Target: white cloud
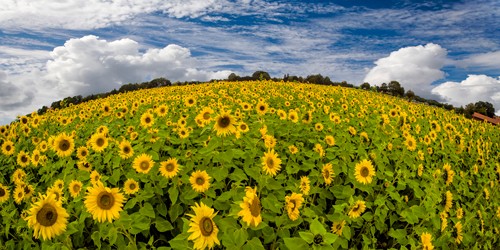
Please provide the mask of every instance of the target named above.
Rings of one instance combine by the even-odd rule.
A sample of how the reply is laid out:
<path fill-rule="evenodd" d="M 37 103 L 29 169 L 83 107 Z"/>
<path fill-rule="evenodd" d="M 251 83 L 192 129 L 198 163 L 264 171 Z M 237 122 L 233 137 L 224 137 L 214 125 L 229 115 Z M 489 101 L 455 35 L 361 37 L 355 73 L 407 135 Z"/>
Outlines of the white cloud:
<path fill-rule="evenodd" d="M 435 81 L 443 78 L 446 74 L 440 69 L 445 65 L 446 61 L 447 51 L 438 44 L 428 43 L 430 44 L 402 48 L 393 52 L 387 57 L 379 59 L 375 62 L 376 66 L 369 71 L 363 82 L 379 85 L 383 83 L 388 83 L 393 80 L 398 81 L 407 90 L 413 90 L 417 95 L 428 96 L 432 88 L 431 84 Z"/>
<path fill-rule="evenodd" d="M 477 54 L 470 56 L 463 60 L 456 63 L 460 66 L 465 67 L 481 67 L 495 69 L 500 69 L 500 51 L 492 51 L 494 52 L 489 52 L 485 53 Z"/>
<path fill-rule="evenodd" d="M 474 103 L 478 101 L 483 101 L 490 102 L 495 107 L 496 115 L 500 115 L 500 77 L 496 79 L 485 75 L 469 75 L 466 79 L 460 82 L 445 82 L 432 89 L 432 94 L 437 94 L 444 98 L 446 101 L 455 106 L 464 106 L 470 103 Z"/>
<path fill-rule="evenodd" d="M 205 80 L 225 78 L 229 75 L 230 71 L 222 71 L 214 72 L 195 69 L 198 63 L 191 55 L 189 49 L 173 44 L 167 46 L 161 49 L 154 48 L 141 52 L 139 44 L 132 39 L 123 39 L 109 42 L 94 36 L 86 36 L 81 38 L 68 40 L 64 45 L 56 48 L 50 54 L 52 59 L 46 63 L 47 74 L 45 78 L 48 82 L 52 83 L 55 88 L 64 95 L 73 95 L 78 94 L 85 95 L 93 93 L 103 92 L 119 88 L 121 84 L 132 82 L 140 82 L 154 78 L 163 77 L 173 80 L 189 81 L 194 80 L 205 81 Z"/>
<path fill-rule="evenodd" d="M 0 89 L 2 90 L 0 93 L 0 109 L 5 111 L 9 110 L 13 110 L 20 106 L 25 106 L 31 104 L 34 96 L 34 92 L 30 90 L 26 90 L 21 87 L 16 85 L 9 80 L 6 73 L 0 70 Z"/>

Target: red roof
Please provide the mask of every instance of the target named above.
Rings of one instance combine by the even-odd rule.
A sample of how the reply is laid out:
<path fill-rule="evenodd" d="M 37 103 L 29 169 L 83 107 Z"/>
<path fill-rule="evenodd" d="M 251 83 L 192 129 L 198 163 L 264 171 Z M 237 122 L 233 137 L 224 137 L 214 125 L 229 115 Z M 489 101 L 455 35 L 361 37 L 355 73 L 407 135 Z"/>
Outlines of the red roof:
<path fill-rule="evenodd" d="M 474 118 L 478 120 L 484 121 L 485 119 L 488 122 L 493 124 L 496 125 L 500 124 L 500 117 L 498 117 L 492 118 L 476 112 L 474 112 L 472 116 L 472 118 Z"/>

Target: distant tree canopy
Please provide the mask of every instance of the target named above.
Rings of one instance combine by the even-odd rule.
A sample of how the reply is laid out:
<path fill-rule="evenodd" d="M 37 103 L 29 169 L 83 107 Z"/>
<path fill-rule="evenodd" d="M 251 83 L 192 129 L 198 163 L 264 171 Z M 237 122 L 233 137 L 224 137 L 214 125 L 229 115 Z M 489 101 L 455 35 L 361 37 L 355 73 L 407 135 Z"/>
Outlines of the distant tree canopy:
<path fill-rule="evenodd" d="M 364 82 L 364 83 L 360 85 L 360 87 L 361 89 L 370 90 L 370 84 L 368 82 Z"/>
<path fill-rule="evenodd" d="M 457 113 L 462 114 L 464 114 L 467 118 L 471 118 L 474 112 L 476 112 L 485 115 L 489 117 L 494 117 L 495 115 L 495 109 L 491 103 L 482 101 L 479 101 L 475 103 L 470 103 L 465 106 L 465 108 L 461 107 L 455 109 Z"/>

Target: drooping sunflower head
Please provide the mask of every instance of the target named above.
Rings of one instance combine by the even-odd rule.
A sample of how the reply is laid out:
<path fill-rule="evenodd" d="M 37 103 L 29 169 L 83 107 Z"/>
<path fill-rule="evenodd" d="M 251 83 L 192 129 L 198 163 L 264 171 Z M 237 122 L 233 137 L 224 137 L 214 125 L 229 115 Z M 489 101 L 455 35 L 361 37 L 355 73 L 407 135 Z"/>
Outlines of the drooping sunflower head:
<path fill-rule="evenodd" d="M 47 195 L 53 195 L 55 200 L 58 201 L 63 202 L 65 200 L 64 195 L 64 194 L 63 190 L 58 188 L 54 186 L 47 188 Z"/>
<path fill-rule="evenodd" d="M 217 237 L 219 230 L 213 219 L 217 215 L 212 208 L 210 208 L 201 202 L 200 204 L 196 203 L 192 208 L 195 214 L 187 214 L 191 217 L 190 221 L 189 226 L 190 227 L 187 232 L 192 234 L 187 239 L 194 241 L 194 248 L 197 249 L 213 248 L 215 244 L 220 245 L 219 239 Z"/>
<path fill-rule="evenodd" d="M 246 222 L 248 226 L 252 226 L 255 227 L 259 225 L 262 221 L 261 214 L 261 205 L 260 201 L 258 197 L 256 188 L 246 187 L 245 190 L 245 196 L 240 204 L 240 208 L 242 208 L 238 214 L 238 216 L 241 216 L 244 222 Z"/>
<path fill-rule="evenodd" d="M 130 179 L 130 178 L 125 181 L 124 186 L 123 188 L 125 193 L 131 195 L 129 194 L 134 194 L 139 191 L 140 187 L 138 182 L 133 179 Z"/>
<path fill-rule="evenodd" d="M 308 177 L 306 176 L 302 176 L 300 180 L 300 189 L 302 193 L 302 194 L 307 195 L 309 194 L 310 188 L 310 181 Z"/>
<path fill-rule="evenodd" d="M 330 185 L 332 182 L 334 177 L 334 173 L 332 164 L 330 163 L 326 163 L 328 164 L 324 164 L 322 168 L 322 175 L 326 185 Z"/>
<path fill-rule="evenodd" d="M 190 178 L 189 178 L 191 185 L 193 189 L 194 190 L 198 192 L 204 192 L 209 189 L 210 185 L 209 179 L 211 178 L 205 170 L 203 171 L 197 170 L 191 174 Z"/>
<path fill-rule="evenodd" d="M 38 239 L 41 235 L 44 240 L 49 240 L 61 234 L 66 230 L 67 220 L 69 216 L 65 209 L 62 207 L 61 202 L 56 201 L 53 195 L 41 195 L 38 201 L 32 205 L 26 218 L 29 227 L 34 229 L 34 237 Z"/>
<path fill-rule="evenodd" d="M 288 119 L 295 123 L 297 123 L 299 119 L 298 113 L 294 110 L 290 110 L 288 115 Z"/>
<path fill-rule="evenodd" d="M 326 142 L 328 146 L 334 146 L 335 144 L 335 140 L 333 136 L 329 135 L 328 134 L 325 138 L 325 142 Z"/>
<path fill-rule="evenodd" d="M 230 134 L 234 134 L 236 132 L 236 128 L 235 126 L 236 122 L 234 118 L 231 116 L 230 111 L 222 111 L 215 119 L 214 131 L 215 129 L 217 133 L 217 136 L 225 136 Z"/>
<path fill-rule="evenodd" d="M 331 230 L 333 231 L 331 232 L 340 236 L 342 235 L 342 232 L 344 227 L 346 223 L 346 221 L 344 220 L 340 221 L 335 221 L 332 226 Z"/>
<path fill-rule="evenodd" d="M 26 175 L 25 171 L 22 169 L 16 169 L 13 174 L 12 177 L 12 182 L 13 180 L 14 184 L 19 185 L 23 183 L 24 183 L 24 178 Z"/>
<path fill-rule="evenodd" d="M 277 152 L 276 154 L 273 148 L 269 151 L 264 153 L 264 155 L 262 158 L 262 170 L 267 174 L 273 176 L 275 176 L 277 173 L 281 168 L 281 159 L 279 158 Z"/>
<path fill-rule="evenodd" d="M 101 175 L 95 170 L 93 170 L 90 174 L 90 180 L 92 185 L 95 186 L 99 184 L 101 179 Z"/>
<path fill-rule="evenodd" d="M 360 217 L 362 213 L 366 210 L 366 206 L 364 201 L 359 200 L 355 202 L 348 213 L 348 215 L 349 217 L 354 219 Z"/>
<path fill-rule="evenodd" d="M 285 196 L 285 207 L 287 211 L 289 218 L 293 221 L 297 220 L 300 215 L 300 211 L 299 210 L 304 200 L 302 194 L 293 193 L 289 196 Z"/>
<path fill-rule="evenodd" d="M 7 187 L 2 184 L 0 184 L 0 203 L 2 203 L 8 200 L 10 195 L 10 193 L 8 187 Z"/>
<path fill-rule="evenodd" d="M 113 219 L 118 219 L 122 210 L 123 204 L 125 200 L 122 194 L 120 193 L 118 188 L 112 188 L 104 187 L 103 183 L 98 183 L 98 185 L 87 188 L 87 192 L 84 203 L 87 210 L 92 215 L 94 220 L 101 222 L 107 221 L 111 223 Z"/>
<path fill-rule="evenodd" d="M 140 155 L 134 159 L 133 166 L 133 167 L 138 173 L 142 173 L 147 174 L 151 169 L 154 165 L 154 161 L 153 161 L 151 156 L 146 154 L 142 154 Z"/>
<path fill-rule="evenodd" d="M 169 160 L 161 162 L 160 171 L 161 175 L 167 178 L 171 178 L 177 175 L 179 171 L 179 166 L 176 158 L 170 158 Z"/>

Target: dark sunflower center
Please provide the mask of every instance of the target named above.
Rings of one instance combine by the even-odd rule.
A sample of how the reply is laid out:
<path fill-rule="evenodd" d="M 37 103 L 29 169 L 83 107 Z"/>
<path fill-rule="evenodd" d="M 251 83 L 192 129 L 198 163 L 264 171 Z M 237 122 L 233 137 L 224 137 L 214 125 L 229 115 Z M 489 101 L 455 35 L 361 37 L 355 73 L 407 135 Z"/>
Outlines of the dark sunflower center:
<path fill-rule="evenodd" d="M 365 178 L 369 176 L 369 172 L 370 172 L 368 168 L 366 167 L 362 167 L 360 171 L 361 176 Z"/>
<path fill-rule="evenodd" d="M 227 116 L 225 116 L 221 118 L 218 121 L 218 123 L 221 128 L 225 128 L 229 126 L 230 124 L 230 118 Z"/>
<path fill-rule="evenodd" d="M 4 197 L 6 193 L 5 189 L 0 187 L 0 197 Z"/>
<path fill-rule="evenodd" d="M 314 237 L 314 242 L 315 244 L 319 244 L 323 243 L 323 236 L 319 234 L 316 234 Z"/>
<path fill-rule="evenodd" d="M 170 172 L 174 171 L 175 167 L 174 164 L 170 163 L 168 163 L 165 167 L 165 169 L 169 172 Z"/>
<path fill-rule="evenodd" d="M 147 170 L 149 167 L 149 163 L 146 161 L 144 161 L 140 163 L 140 168 L 143 170 Z"/>
<path fill-rule="evenodd" d="M 325 170 L 323 174 L 325 179 L 329 179 L 330 175 L 329 171 L 327 169 L 326 172 Z"/>
<path fill-rule="evenodd" d="M 240 126 L 241 131 L 242 130 L 246 130 L 247 126 L 243 124 L 241 125 Z"/>
<path fill-rule="evenodd" d="M 81 152 L 81 156 L 86 156 L 87 155 L 87 151 L 86 150 L 82 150 Z"/>
<path fill-rule="evenodd" d="M 205 179 L 202 177 L 197 177 L 196 180 L 196 184 L 199 185 L 203 185 L 205 183 Z"/>
<path fill-rule="evenodd" d="M 166 109 L 165 108 L 161 108 L 160 111 L 160 113 L 165 113 L 166 111 Z"/>
<path fill-rule="evenodd" d="M 4 148 L 8 151 L 12 150 L 11 149 L 11 146 L 9 145 L 8 145 Z"/>
<path fill-rule="evenodd" d="M 212 220 L 208 217 L 203 217 L 200 222 L 200 230 L 203 236 L 210 236 L 212 233 L 214 229 Z"/>
<path fill-rule="evenodd" d="M 131 190 L 135 190 L 136 188 L 136 184 L 135 183 L 131 183 L 130 185 L 129 183 L 129 189 Z"/>
<path fill-rule="evenodd" d="M 24 163 L 28 162 L 28 157 L 24 155 L 21 157 L 21 161 Z"/>
<path fill-rule="evenodd" d="M 296 200 L 291 200 L 290 202 L 292 205 L 292 209 L 296 208 L 297 204 L 296 205 Z"/>
<path fill-rule="evenodd" d="M 413 146 L 413 143 L 410 139 L 408 142 L 408 146 L 411 147 Z"/>
<path fill-rule="evenodd" d="M 103 146 L 105 142 L 103 138 L 98 138 L 96 141 L 96 145 L 100 147 L 102 147 Z"/>
<path fill-rule="evenodd" d="M 57 212 L 54 206 L 53 206 L 49 204 L 45 204 L 38 212 L 36 216 L 37 221 L 43 226 L 48 227 L 52 226 L 56 223 L 58 216 Z"/>
<path fill-rule="evenodd" d="M 145 123 L 150 123 L 151 122 L 151 118 L 150 117 L 146 117 L 145 119 Z"/>
<path fill-rule="evenodd" d="M 23 118 L 22 121 L 23 124 L 27 124 L 28 120 L 25 118 Z"/>
<path fill-rule="evenodd" d="M 123 152 L 127 154 L 131 151 L 130 147 L 126 146 L 123 148 Z"/>
<path fill-rule="evenodd" d="M 264 111 L 265 110 L 265 106 L 261 105 L 259 108 L 260 111 Z"/>
<path fill-rule="evenodd" d="M 104 210 L 108 210 L 112 208 L 115 202 L 114 196 L 112 194 L 105 191 L 101 191 L 98 196 L 97 199 L 97 204 L 99 207 L 100 208 Z"/>
<path fill-rule="evenodd" d="M 105 107 L 104 110 L 105 112 L 109 112 L 109 107 Z"/>
<path fill-rule="evenodd" d="M 203 118 L 206 120 L 210 119 L 210 113 L 206 112 L 203 114 Z"/>
<path fill-rule="evenodd" d="M 59 142 L 59 149 L 63 151 L 67 151 L 70 147 L 70 144 L 68 140 L 63 140 Z"/>
<path fill-rule="evenodd" d="M 30 190 L 28 186 L 24 186 L 24 191 L 26 195 L 29 195 L 30 194 Z"/>
<path fill-rule="evenodd" d="M 190 99 L 188 101 L 189 104 L 193 104 L 194 102 L 194 100 Z"/>
<path fill-rule="evenodd" d="M 80 190 L 80 186 L 78 184 L 74 184 L 76 185 L 73 185 L 73 192 L 78 193 Z"/>
<path fill-rule="evenodd" d="M 250 211 L 252 216 L 255 217 L 259 216 L 261 212 L 261 207 L 259 199 L 256 197 L 255 196 L 251 204 L 250 205 Z"/>
<path fill-rule="evenodd" d="M 360 208 L 359 205 L 356 204 L 353 208 L 352 210 L 353 212 L 357 212 Z"/>
<path fill-rule="evenodd" d="M 274 169 L 274 160 L 272 158 L 268 158 L 266 162 L 268 167 L 272 169 L 273 167 Z"/>

